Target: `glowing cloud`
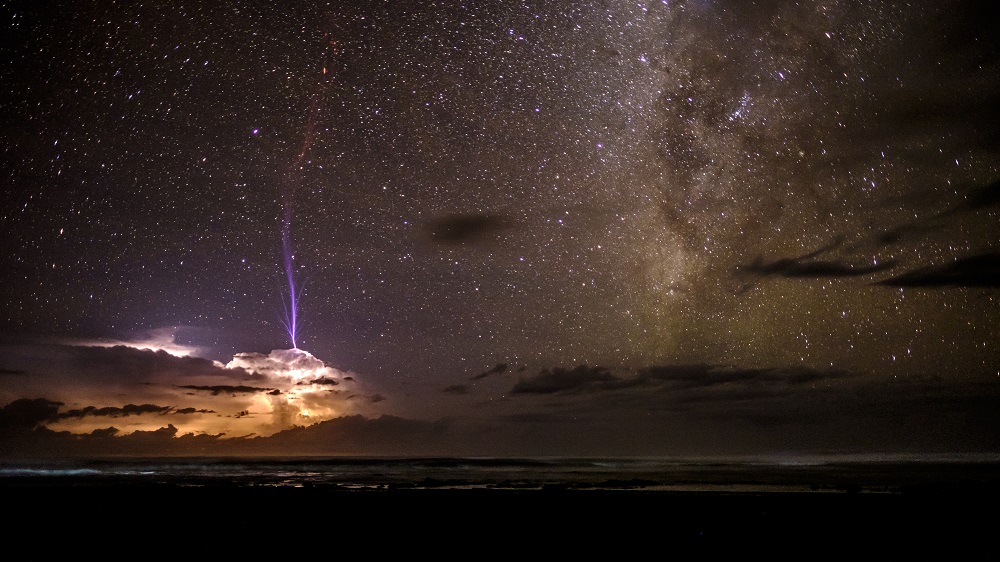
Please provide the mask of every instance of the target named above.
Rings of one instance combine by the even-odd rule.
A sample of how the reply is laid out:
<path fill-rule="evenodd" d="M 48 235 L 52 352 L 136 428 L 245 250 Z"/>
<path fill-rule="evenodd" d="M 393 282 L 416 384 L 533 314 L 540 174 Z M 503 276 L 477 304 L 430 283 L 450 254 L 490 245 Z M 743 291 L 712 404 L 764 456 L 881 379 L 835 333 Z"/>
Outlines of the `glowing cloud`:
<path fill-rule="evenodd" d="M 115 429 L 125 435 L 137 431 L 155 431 L 169 423 L 182 433 L 224 435 L 228 438 L 253 435 L 264 436 L 296 426 L 305 426 L 345 415 L 376 413 L 379 394 L 367 392 L 357 375 L 336 369 L 301 348 L 277 349 L 267 353 L 237 353 L 227 364 L 198 356 L 199 349 L 174 342 L 175 328 L 154 330 L 132 341 L 78 341 L 53 344 L 39 343 L 26 348 L 17 355 L 8 354 L 5 369 L 20 375 L 7 377 L 7 387 L 0 386 L 0 405 L 27 396 L 38 396 L 60 404 L 63 413 L 46 422 L 50 429 L 80 434 L 106 430 L 112 418 Z"/>
<path fill-rule="evenodd" d="M 124 346 L 136 349 L 152 351 L 163 351 L 177 357 L 200 357 L 201 348 L 178 343 L 176 337 L 179 327 L 166 327 L 149 330 L 145 336 L 132 341 L 112 340 L 64 342 L 69 345 L 95 347 L 109 347 Z"/>
<path fill-rule="evenodd" d="M 322 378 L 341 379 L 347 375 L 341 371 L 328 366 L 321 360 L 304 350 L 294 348 L 290 349 L 276 349 L 267 354 L 253 352 L 236 354 L 226 367 L 230 369 L 241 368 L 264 375 L 285 377 L 297 382 L 306 379 L 318 379 Z"/>
<path fill-rule="evenodd" d="M 329 366 L 308 352 L 297 348 L 273 350 L 268 354 L 252 352 L 237 354 L 225 367 L 229 369 L 240 369 L 267 377 L 272 385 L 280 391 L 254 396 L 254 405 L 249 409 L 250 413 L 270 414 L 272 418 L 270 429 L 279 430 L 295 425 L 307 425 L 342 415 L 350 408 L 354 394 L 343 388 L 344 383 L 354 386 L 355 377 Z"/>

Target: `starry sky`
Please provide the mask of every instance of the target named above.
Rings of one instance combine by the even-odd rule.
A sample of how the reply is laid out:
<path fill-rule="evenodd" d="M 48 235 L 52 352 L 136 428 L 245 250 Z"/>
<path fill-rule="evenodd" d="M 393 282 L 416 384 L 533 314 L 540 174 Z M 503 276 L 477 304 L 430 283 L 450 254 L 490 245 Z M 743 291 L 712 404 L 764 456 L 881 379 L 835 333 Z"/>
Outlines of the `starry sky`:
<path fill-rule="evenodd" d="M 994 28 L 999 12 L 990 2 L 652 0 L 271 2 L 223 0 L 152 2 L 35 0 L 4 2 L 0 73 L 0 235 L 5 245 L 0 296 L 0 430 L 87 450 L 84 441 L 209 447 L 219 451 L 501 454 L 662 454 L 845 451 L 999 451 L 1000 364 L 995 332 L 1000 316 L 1000 52 Z M 298 294 L 296 354 L 283 324 L 291 291 Z"/>

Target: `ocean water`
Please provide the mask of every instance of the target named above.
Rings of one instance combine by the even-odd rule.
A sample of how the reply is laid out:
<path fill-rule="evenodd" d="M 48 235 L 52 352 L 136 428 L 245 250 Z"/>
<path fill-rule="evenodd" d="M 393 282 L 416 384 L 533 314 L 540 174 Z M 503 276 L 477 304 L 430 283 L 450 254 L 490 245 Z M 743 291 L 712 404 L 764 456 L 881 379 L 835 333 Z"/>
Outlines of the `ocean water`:
<path fill-rule="evenodd" d="M 727 459 L 625 458 L 328 458 L 301 457 L 285 458 L 123 458 L 0 461 L 0 486 L 152 486 L 233 488 L 256 487 L 383 491 L 445 489 L 518 490 L 589 490 L 748 493 L 791 492 L 831 493 L 844 492 L 891 494 L 914 492 L 956 493 L 965 490 L 997 490 L 1000 483 L 1000 459 L 983 455 L 958 457 L 782 457 Z"/>
<path fill-rule="evenodd" d="M 384 560 L 424 555 L 442 559 L 551 557 L 641 559 L 651 556 L 686 559 L 714 554 L 740 556 L 757 553 L 780 559 L 800 559 L 808 552 L 830 560 L 864 553 L 896 559 L 939 553 L 953 559 L 997 557 L 995 505 L 1000 498 L 1000 460 L 989 457 L 792 457 L 749 459 L 605 458 L 122 458 L 0 461 L 0 490 L 5 512 L 5 536 L 12 542 L 80 552 L 128 552 L 201 557 L 324 554 Z"/>

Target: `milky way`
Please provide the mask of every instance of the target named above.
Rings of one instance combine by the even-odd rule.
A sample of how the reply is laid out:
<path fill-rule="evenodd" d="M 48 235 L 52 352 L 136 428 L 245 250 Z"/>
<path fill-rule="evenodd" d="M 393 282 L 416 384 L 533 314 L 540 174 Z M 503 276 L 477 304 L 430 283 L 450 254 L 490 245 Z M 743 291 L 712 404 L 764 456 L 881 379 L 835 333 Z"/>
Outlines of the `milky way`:
<path fill-rule="evenodd" d="M 123 5 L 92 2 L 4 7 L 8 38 L 2 47 L 4 200 L 0 228 L 8 250 L 0 291 L 0 331 L 12 335 L 120 339 L 167 326 L 213 359 L 288 347 L 281 311 L 290 281 L 305 282 L 297 346 L 392 392 L 417 398 L 395 402 L 399 412 L 458 411 L 457 398 L 505 399 L 515 378 L 581 365 L 606 367 L 617 378 L 657 365 L 693 364 L 738 369 L 795 369 L 885 377 L 996 378 L 1000 373 L 995 337 L 1000 262 L 998 125 L 1000 62 L 993 25 L 999 14 L 981 3 L 779 2 L 609 0 L 569 2 L 310 2 L 277 8 L 266 2 Z M 502 363 L 507 374 L 472 379 Z M 289 232 L 294 204 L 294 264 Z"/>

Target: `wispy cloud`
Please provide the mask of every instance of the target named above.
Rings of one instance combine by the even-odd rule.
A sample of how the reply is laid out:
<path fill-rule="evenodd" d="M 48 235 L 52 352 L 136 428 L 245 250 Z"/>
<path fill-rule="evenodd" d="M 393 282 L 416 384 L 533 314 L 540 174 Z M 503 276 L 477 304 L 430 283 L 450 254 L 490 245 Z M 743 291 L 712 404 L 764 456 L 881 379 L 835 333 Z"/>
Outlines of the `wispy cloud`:
<path fill-rule="evenodd" d="M 265 393 L 280 392 L 280 390 L 273 388 L 267 388 L 242 385 L 214 385 L 210 386 L 196 385 L 179 385 L 178 388 L 209 392 L 213 395 L 218 395 L 224 393 L 228 394 L 253 393 Z"/>
<path fill-rule="evenodd" d="M 497 374 L 501 374 L 507 371 L 508 367 L 507 363 L 501 363 L 496 365 L 492 368 L 484 372 L 470 378 L 469 380 L 480 380 L 485 378 L 491 375 Z"/>
<path fill-rule="evenodd" d="M 876 284 L 898 287 L 970 287 L 993 288 L 1000 287 L 1000 253 L 988 253 L 961 258 L 946 264 L 921 267 L 879 282 Z"/>
<path fill-rule="evenodd" d="M 500 231 L 508 227 L 510 221 L 505 216 L 494 214 L 476 214 L 451 214 L 438 217 L 431 220 L 424 229 L 430 240 L 435 243 L 449 245 L 458 245 L 482 242 L 498 235 Z"/>
<path fill-rule="evenodd" d="M 468 386 L 463 384 L 459 384 L 457 385 L 450 385 L 443 388 L 442 392 L 446 393 L 451 394 L 461 395 L 468 394 L 469 390 Z"/>
<path fill-rule="evenodd" d="M 886 270 L 894 266 L 895 262 L 890 260 L 882 263 L 874 264 L 863 264 L 845 260 L 819 260 L 815 258 L 832 251 L 842 246 L 843 238 L 837 240 L 812 252 L 800 256 L 789 258 L 783 258 L 768 262 L 759 256 L 752 264 L 737 267 L 737 272 L 760 277 L 812 278 L 849 277 L 866 276 Z"/>

